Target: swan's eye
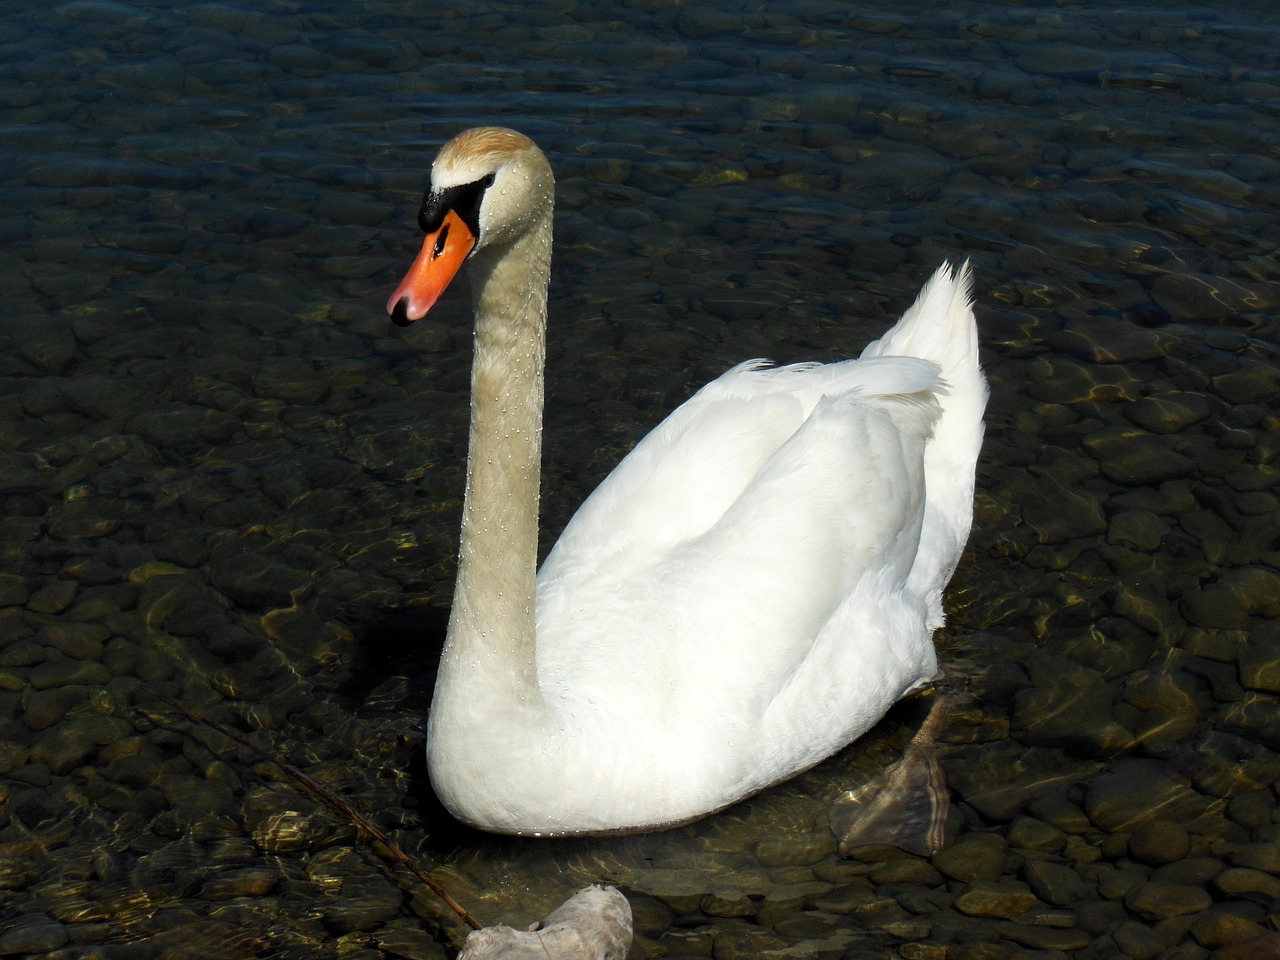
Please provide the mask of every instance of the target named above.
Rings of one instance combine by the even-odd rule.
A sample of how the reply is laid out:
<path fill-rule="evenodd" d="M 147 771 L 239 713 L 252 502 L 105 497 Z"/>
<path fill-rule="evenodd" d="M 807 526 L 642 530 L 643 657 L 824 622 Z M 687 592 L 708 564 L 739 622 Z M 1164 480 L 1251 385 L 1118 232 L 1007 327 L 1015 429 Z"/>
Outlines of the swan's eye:
<path fill-rule="evenodd" d="M 493 185 L 496 179 L 496 173 L 491 172 L 482 179 L 482 184 L 485 189 Z"/>

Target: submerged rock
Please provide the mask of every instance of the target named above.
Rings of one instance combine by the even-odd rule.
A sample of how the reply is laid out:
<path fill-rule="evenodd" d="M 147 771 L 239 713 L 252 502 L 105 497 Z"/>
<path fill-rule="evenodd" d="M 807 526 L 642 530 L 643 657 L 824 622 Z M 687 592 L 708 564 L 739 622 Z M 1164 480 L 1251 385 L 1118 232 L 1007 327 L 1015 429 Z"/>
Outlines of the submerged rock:
<path fill-rule="evenodd" d="M 1176 779 L 1155 761 L 1138 759 L 1119 761 L 1106 773 L 1099 776 L 1087 786 L 1085 809 L 1093 822 L 1102 829 L 1114 833 L 1131 832 L 1148 823 L 1158 820 L 1175 822 L 1195 818 L 1208 803 L 1193 790 Z"/>

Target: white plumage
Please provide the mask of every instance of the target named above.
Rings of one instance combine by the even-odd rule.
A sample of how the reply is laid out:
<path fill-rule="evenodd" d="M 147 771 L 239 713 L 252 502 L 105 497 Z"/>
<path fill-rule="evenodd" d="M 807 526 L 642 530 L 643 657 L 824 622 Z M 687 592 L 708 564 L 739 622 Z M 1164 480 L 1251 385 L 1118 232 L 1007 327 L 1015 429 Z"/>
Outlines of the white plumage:
<path fill-rule="evenodd" d="M 937 673 L 932 633 L 943 622 L 941 596 L 967 539 L 987 388 L 978 364 L 968 268 L 940 268 L 902 319 L 856 361 L 774 367 L 750 360 L 707 385 L 644 438 L 580 508 L 535 576 L 537 494 L 552 196 L 551 169 L 533 143 L 512 131 L 484 128 L 463 133 L 441 149 L 423 211 L 424 250 L 387 307 L 400 323 L 423 315 L 464 259 L 470 259 L 476 320 L 471 443 L 457 591 L 429 723 L 428 758 L 435 791 L 458 818 L 484 829 L 508 833 L 559 834 L 659 827 L 700 817 L 820 762 L 871 727 L 899 697 Z"/>

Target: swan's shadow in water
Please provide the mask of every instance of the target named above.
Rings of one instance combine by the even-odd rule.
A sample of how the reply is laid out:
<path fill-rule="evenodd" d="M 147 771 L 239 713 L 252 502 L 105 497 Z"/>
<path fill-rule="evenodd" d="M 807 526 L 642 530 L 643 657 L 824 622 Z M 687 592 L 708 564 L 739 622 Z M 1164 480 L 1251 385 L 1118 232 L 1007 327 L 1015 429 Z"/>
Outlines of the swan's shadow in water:
<path fill-rule="evenodd" d="M 389 711 L 407 717 L 402 745 L 395 751 L 395 761 L 407 782 L 406 794 L 414 799 L 424 834 L 420 852 L 435 856 L 461 848 L 472 848 L 494 839 L 457 821 L 438 800 L 431 786 L 425 755 L 425 727 L 448 624 L 449 608 L 429 603 L 382 610 L 349 610 L 348 617 L 358 638 L 343 681 L 335 689 L 335 694 L 348 703 L 352 712 Z"/>

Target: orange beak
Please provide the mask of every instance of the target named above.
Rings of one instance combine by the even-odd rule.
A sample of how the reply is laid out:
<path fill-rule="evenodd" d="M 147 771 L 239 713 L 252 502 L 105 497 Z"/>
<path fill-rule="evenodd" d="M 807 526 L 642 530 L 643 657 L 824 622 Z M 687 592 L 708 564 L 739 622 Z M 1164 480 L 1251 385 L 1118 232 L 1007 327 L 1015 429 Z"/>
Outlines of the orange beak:
<path fill-rule="evenodd" d="M 475 244 L 475 236 L 455 211 L 448 210 L 439 229 L 426 235 L 421 250 L 406 275 L 387 302 L 387 312 L 396 324 L 404 326 L 423 317 L 435 303 L 458 271 Z"/>

